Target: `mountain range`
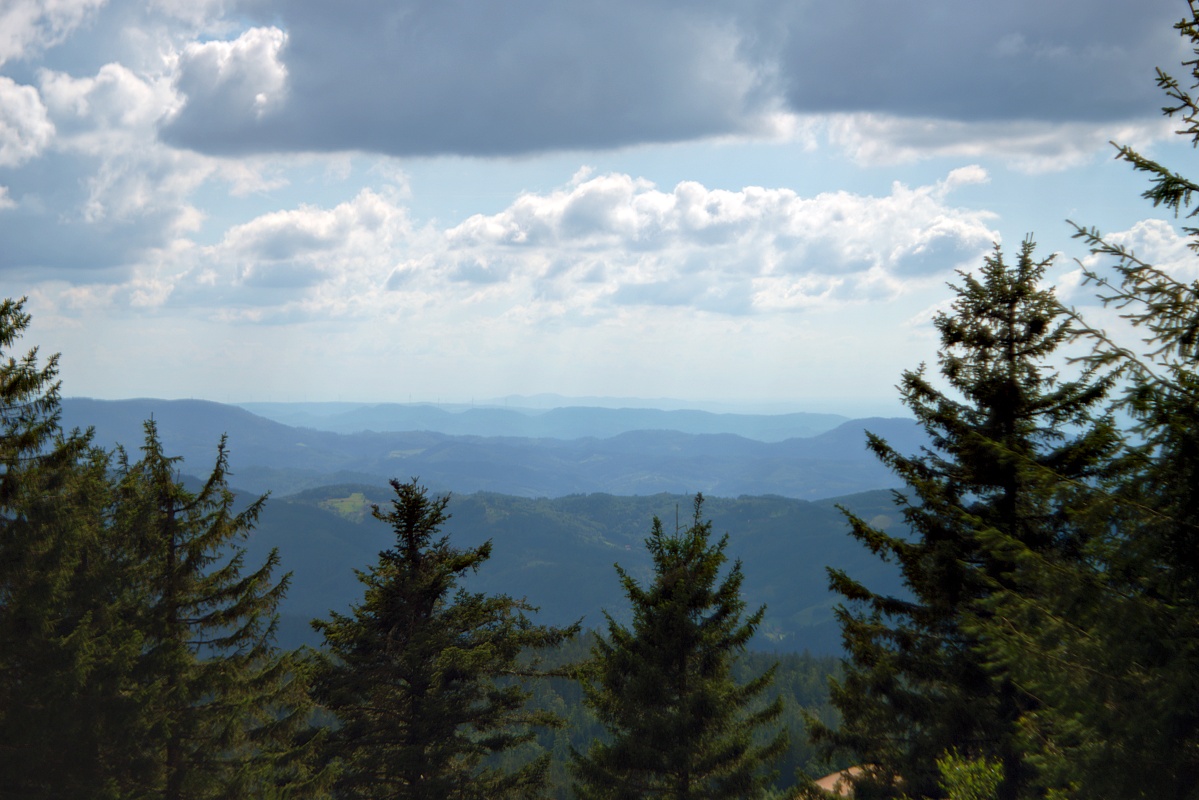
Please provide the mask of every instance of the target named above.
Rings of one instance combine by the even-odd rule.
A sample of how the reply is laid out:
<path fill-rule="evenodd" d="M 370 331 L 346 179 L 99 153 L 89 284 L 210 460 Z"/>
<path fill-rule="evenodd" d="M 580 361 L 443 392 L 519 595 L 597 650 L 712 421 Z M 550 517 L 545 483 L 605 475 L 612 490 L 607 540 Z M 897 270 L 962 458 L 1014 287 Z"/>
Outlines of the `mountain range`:
<path fill-rule="evenodd" d="M 338 482 L 383 486 L 388 478 L 419 476 L 430 488 L 466 493 L 485 491 L 533 498 L 597 492 L 624 495 L 703 492 L 714 495 L 771 494 L 800 499 L 817 499 L 894 486 L 895 478 L 865 447 L 865 430 L 876 431 L 904 453 L 924 445 L 926 438 L 913 420 L 886 418 L 846 421 L 815 435 L 767 441 L 727 432 L 692 433 L 664 428 L 623 430 L 643 417 L 645 410 L 632 410 L 622 418 L 607 409 L 575 409 L 557 416 L 578 432 L 593 428 L 613 435 L 566 438 L 454 434 L 425 429 L 346 433 L 281 424 L 236 406 L 196 400 L 102 400 L 68 397 L 62 404 L 65 427 L 94 427 L 96 443 L 106 447 L 121 445 L 134 453 L 144 439 L 143 422 L 153 417 L 167 453 L 183 457 L 182 472 L 204 474 L 211 466 L 221 434 L 227 434 L 233 483 L 247 491 L 287 494 Z M 712 420 L 683 412 L 661 412 L 652 416 L 663 425 Z M 742 427 L 770 425 L 749 415 L 707 415 Z M 509 417 L 493 417 L 506 426 Z"/>
<path fill-rule="evenodd" d="M 728 433 L 768 443 L 817 435 L 849 421 L 848 417 L 835 414 L 802 413 L 764 414 L 715 413 L 692 409 L 664 409 L 632 407 L 566 406 L 543 409 L 525 407 L 469 406 L 442 406 L 427 404 L 275 403 L 243 403 L 238 406 L 255 414 L 288 425 L 342 433 L 413 431 L 426 431 L 460 435 L 571 439 L 608 437 L 639 430 L 666 430 L 695 434 Z"/>
<path fill-rule="evenodd" d="M 914 420 L 886 418 L 845 420 L 829 415 L 746 415 L 642 409 L 573 408 L 550 411 L 355 405 L 261 409 L 284 419 L 314 416 L 349 433 L 282 423 L 236 406 L 196 400 L 98 400 L 71 397 L 61 402 L 64 427 L 91 428 L 97 445 L 125 447 L 135 459 L 147 419 L 154 419 L 166 454 L 180 456 L 182 475 L 207 476 L 223 434 L 227 436 L 231 481 L 244 501 L 265 492 L 273 494 L 248 542 L 250 563 L 258 563 L 277 547 L 292 581 L 281 611 L 281 644 L 316 644 L 309 622 L 332 611 L 346 612 L 362 593 L 354 571 L 368 568 L 392 542 L 392 532 L 370 515 L 371 504 L 385 505 L 391 497 L 388 479 L 417 477 L 435 493 L 452 492 L 448 532 L 457 547 L 493 542 L 493 557 L 468 583 L 469 590 L 520 595 L 541 609 L 539 620 L 561 626 L 581 619 L 587 628 L 603 625 L 603 610 L 622 620 L 628 611 L 613 564 L 618 563 L 637 579 L 648 580 L 651 566 L 643 545 L 655 515 L 666 524 L 688 524 L 695 492 L 709 496 L 702 512 L 720 535 L 728 533 L 728 556 L 744 565 L 747 608 L 768 607 L 754 646 L 767 649 L 837 653 L 840 644 L 825 567 L 840 567 L 878 591 L 902 592 L 897 572 L 850 538 L 841 505 L 882 529 L 897 530 L 898 517 L 889 491 L 896 480 L 865 447 L 865 430 L 880 434 L 901 452 L 912 452 L 928 442 Z M 559 437 L 514 435 L 529 431 L 557 432 Z M 363 426 L 420 428 L 404 430 L 365 430 Z M 777 438 L 806 430 L 818 433 Z"/>

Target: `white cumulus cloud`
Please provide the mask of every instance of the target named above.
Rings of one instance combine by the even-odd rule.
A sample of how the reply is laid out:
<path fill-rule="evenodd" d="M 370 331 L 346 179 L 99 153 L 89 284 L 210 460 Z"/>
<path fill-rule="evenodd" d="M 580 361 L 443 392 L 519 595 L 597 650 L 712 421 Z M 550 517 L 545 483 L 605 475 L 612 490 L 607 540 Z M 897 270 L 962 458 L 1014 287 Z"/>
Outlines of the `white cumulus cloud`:
<path fill-rule="evenodd" d="M 196 42 L 188 44 L 179 55 L 175 80 L 177 88 L 186 99 L 184 105 L 195 104 L 205 108 L 205 114 L 213 116 L 205 125 L 214 128 L 262 118 L 281 106 L 286 96 L 288 70 L 280 59 L 280 53 L 287 41 L 287 35 L 275 26 L 248 29 L 235 40 Z"/>
<path fill-rule="evenodd" d="M 39 156 L 54 136 L 55 129 L 35 87 L 20 85 L 8 77 L 0 76 L 0 166 L 15 166 Z"/>
<path fill-rule="evenodd" d="M 619 173 L 587 178 L 545 195 L 525 194 L 499 214 L 474 216 L 446 232 L 447 249 L 440 261 L 444 269 L 461 280 L 494 284 L 501 276 L 528 283 L 529 291 L 562 304 L 695 304 L 708 310 L 738 313 L 805 306 L 818 302 L 864 300 L 901 293 L 907 283 L 943 273 L 982 253 L 996 237 L 986 213 L 953 208 L 944 202 L 950 187 L 986 178 L 979 168 L 966 168 L 940 184 L 913 189 L 897 183 L 889 196 L 875 197 L 835 191 L 805 198 L 792 190 L 748 187 L 735 191 L 709 188 L 687 180 L 664 192 L 649 182 Z"/>
<path fill-rule="evenodd" d="M 60 43 L 93 13 L 105 4 L 104 0 L 5 0 L 0 5 L 0 66 L 9 60 L 25 57 L 36 51 Z"/>
<path fill-rule="evenodd" d="M 895 184 L 888 195 L 874 196 L 832 191 L 805 197 L 790 189 L 754 187 L 728 191 L 685 180 L 668 191 L 628 174 L 581 175 L 555 191 L 522 194 L 497 214 L 475 215 L 445 230 L 415 225 L 396 194 L 364 188 L 353 198 L 329 207 L 309 205 L 263 214 L 228 229 L 216 244 L 198 246 L 182 238 L 155 251 L 135 273 L 140 305 L 178 305 L 248 319 L 394 314 L 440 309 L 449 317 L 513 318 L 531 326 L 556 320 L 572 326 L 615 318 L 631 307 L 675 307 L 732 317 L 854 305 L 890 299 L 937 284 L 956 268 L 977 261 L 997 237 L 987 212 L 956 208 L 948 202 L 953 186 L 986 179 L 983 170 L 968 166 L 927 187 Z"/>
<path fill-rule="evenodd" d="M 1109 244 L 1123 248 L 1138 259 L 1161 270 L 1174 279 L 1184 283 L 1199 280 L 1199 259 L 1192 248 L 1194 240 L 1168 221 L 1161 219 L 1144 219 L 1122 231 L 1102 232 L 1103 238 Z M 1058 282 L 1059 293 L 1069 302 L 1081 305 L 1095 305 L 1099 303 L 1096 295 L 1105 293 L 1083 283 L 1083 267 L 1108 280 L 1118 284 L 1119 276 L 1109 268 L 1113 260 L 1110 256 L 1090 254 L 1080 260 L 1080 266 L 1062 275 Z"/>

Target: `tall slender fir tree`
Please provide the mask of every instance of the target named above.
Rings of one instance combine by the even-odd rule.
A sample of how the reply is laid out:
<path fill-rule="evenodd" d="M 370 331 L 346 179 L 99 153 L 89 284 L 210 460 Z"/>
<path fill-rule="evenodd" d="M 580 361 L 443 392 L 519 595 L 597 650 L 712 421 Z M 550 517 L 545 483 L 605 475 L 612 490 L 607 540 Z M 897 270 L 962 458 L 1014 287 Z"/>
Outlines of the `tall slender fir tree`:
<path fill-rule="evenodd" d="M 309 773 L 304 746 L 295 746 L 293 736 L 308 725 L 312 705 L 307 692 L 308 667 L 296 654 L 279 651 L 274 644 L 278 604 L 287 588 L 288 576 L 274 580 L 279 561 L 277 551 L 247 574 L 243 542 L 261 510 L 265 496 L 238 512 L 227 482 L 228 464 L 224 438 L 220 443 L 214 467 L 199 492 L 186 490 L 176 472 L 177 459 L 165 456 L 154 421 L 148 422 L 140 461 L 121 460 L 113 524 L 135 554 L 130 574 L 144 646 L 133 678 L 142 693 L 147 767 L 142 784 L 131 793 L 177 800 L 200 798 L 267 797 L 285 790 L 292 795 L 320 787 L 320 776 Z"/>
<path fill-rule="evenodd" d="M 1075 315 L 1078 331 L 1096 343 L 1089 364 L 1123 370 L 1128 380 L 1119 406 L 1131 419 L 1140 446 L 1133 452 L 1132 467 L 1113 485 L 1101 485 L 1084 497 L 1094 532 L 1082 559 L 1067 564 L 1024 549 L 1014 550 L 1026 583 L 1040 587 L 1039 596 L 999 596 L 993 604 L 995 655 L 1044 705 L 1025 716 L 1024 725 L 1035 734 L 1033 756 L 1068 797 L 1199 799 L 1199 639 L 1199 327 L 1199 282 L 1179 279 L 1093 229 L 1076 228 L 1096 258 L 1085 271 L 1092 286 L 1143 334 L 1143 342 L 1123 343 Z M 1179 133 L 1199 143 L 1199 3 L 1191 0 L 1187 17 L 1175 27 L 1195 52 L 1187 85 L 1159 69 L 1157 82 L 1168 98 L 1164 113 L 1181 121 Z M 1194 198 L 1199 184 L 1127 147 L 1118 147 L 1118 156 L 1151 179 L 1145 198 L 1189 220 L 1199 215 Z M 1199 227 L 1183 225 L 1193 251 L 1199 251 Z"/>
<path fill-rule="evenodd" d="M 136 630 L 117 609 L 114 587 L 121 585 L 106 526 L 109 498 L 108 457 L 92 448 L 87 434 L 64 435 L 60 429 L 56 356 L 40 365 L 36 348 L 17 358 L 10 352 L 31 321 L 22 301 L 5 300 L 0 306 L 0 768 L 6 797 L 118 797 L 128 754 L 126 728 L 137 711 L 134 701 L 123 691 L 125 674 L 137 652 Z"/>
<path fill-rule="evenodd" d="M 986 652 L 976 624 L 986 597 L 1017 590 L 1010 561 L 991 546 L 1004 537 L 1032 551 L 1076 557 L 1083 537 L 1061 500 L 1061 487 L 1096 480 L 1109 468 L 1122 440 L 1111 420 L 1099 413 L 1113 379 L 1087 371 L 1078 380 L 1062 381 L 1047 364 L 1070 335 L 1067 320 L 1052 291 L 1040 285 L 1049 260 L 1035 261 L 1033 243 L 1025 240 L 1015 265 L 1006 265 L 997 246 L 977 277 L 964 273 L 951 309 L 934 320 L 942 345 L 939 356 L 944 390 L 921 369 L 904 373 L 901 389 L 904 401 L 930 436 L 932 446 L 913 456 L 902 455 L 876 436 L 869 436 L 869 446 L 907 485 L 895 496 L 909 530 L 907 537 L 889 535 L 850 515 L 853 535 L 880 557 L 899 565 L 909 596 L 880 596 L 842 571 L 830 571 L 833 589 L 849 601 L 838 610 L 848 657 L 844 678 L 832 685 L 832 697 L 843 718 L 837 730 L 813 722 L 812 733 L 827 753 L 850 754 L 869 766 L 855 783 L 856 797 L 939 796 L 937 760 L 955 749 L 965 757 L 999 761 L 1003 771 L 1000 799 L 1016 798 L 1036 779 L 1022 752 L 1020 717 L 1036 704 Z"/>
<path fill-rule="evenodd" d="M 393 527 L 396 545 L 380 554 L 379 563 L 358 575 L 365 588 L 364 600 L 347 614 L 334 613 L 312 624 L 324 637 L 323 663 L 315 689 L 322 706 L 336 716 L 337 724 L 326 743 L 326 756 L 341 772 L 336 788 L 340 797 L 418 800 L 493 800 L 540 797 L 548 768 L 548 755 L 508 772 L 484 764 L 489 756 L 507 753 L 534 739 L 534 727 L 559 724 L 556 715 L 526 710 L 529 691 L 512 678 L 535 675 L 537 669 L 523 661 L 522 654 L 532 649 L 554 647 L 577 632 L 577 626 L 564 629 L 535 625 L 527 615 L 536 610 L 520 599 L 468 592 L 458 584 L 490 557 L 491 543 L 468 549 L 455 549 L 441 530 L 447 519 L 448 497 L 433 498 L 415 481 L 391 483 L 396 495 L 388 512 L 374 508 L 375 518 Z"/>
<path fill-rule="evenodd" d="M 698 800 L 761 797 L 773 779 L 771 764 L 787 747 L 787 731 L 768 732 L 783 710 L 780 701 L 765 703 L 761 698 L 773 678 L 773 669 L 739 686 L 730 670 L 763 618 L 764 607 L 743 619 L 745 603 L 740 594 L 743 575 L 738 561 L 721 580 L 728 537 L 711 543 L 711 523 L 702 520 L 702 495 L 696 495 L 692 526 L 671 536 L 656 517 L 646 544 L 654 563 L 654 582 L 645 588 L 617 565 L 617 570 L 633 610 L 632 628 L 619 624 L 608 614 L 607 638 L 599 637 L 583 676 L 584 700 L 611 737 L 597 742 L 585 753 L 574 753 L 572 768 L 577 795 L 584 800 Z M 755 734 L 765 734 L 765 742 L 757 742 Z"/>

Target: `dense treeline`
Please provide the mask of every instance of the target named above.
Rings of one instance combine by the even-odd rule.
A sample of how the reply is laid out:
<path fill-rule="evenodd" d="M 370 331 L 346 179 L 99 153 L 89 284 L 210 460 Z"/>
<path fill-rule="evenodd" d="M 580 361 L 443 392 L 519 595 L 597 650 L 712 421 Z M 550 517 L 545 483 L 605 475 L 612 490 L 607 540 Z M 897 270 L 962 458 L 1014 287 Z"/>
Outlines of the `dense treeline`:
<path fill-rule="evenodd" d="M 371 509 L 395 540 L 360 577 L 362 601 L 312 623 L 324 641 L 320 650 L 281 651 L 275 644 L 279 602 L 289 586 L 276 553 L 251 564 L 243 547 L 266 498 L 241 509 L 228 488 L 224 442 L 205 481 L 187 489 L 149 419 L 139 454 L 97 449 L 87 432 L 60 429 L 56 360 L 12 353 L 29 320 L 21 301 L 0 303 L 0 773 L 5 797 L 120 798 L 349 797 L 378 798 L 767 798 L 822 791 L 801 774 L 853 763 L 846 779 L 861 798 L 1199 798 L 1199 341 L 1199 282 L 1180 281 L 1091 229 L 1077 234 L 1113 272 L 1086 271 L 1087 278 L 1144 336 L 1143 346 L 1124 345 L 1057 301 L 1029 239 L 1011 264 L 998 247 L 977 272 L 963 273 L 947 311 L 938 316 L 938 376 L 922 368 L 904 373 L 900 392 L 932 443 L 913 455 L 871 436 L 868 446 L 905 484 L 894 497 L 908 534 L 897 536 L 845 511 L 851 535 L 902 572 L 906 591 L 886 594 L 841 570 L 830 571 L 847 656 L 842 663 L 747 653 L 765 612 L 746 606 L 740 562 L 730 563 L 697 497 L 691 522 L 670 532 L 655 518 L 645 541 L 651 566 L 637 574 L 616 568 L 629 613 L 582 637 L 577 625 L 542 626 L 524 599 L 468 590 L 461 581 L 486 563 L 492 545 L 458 548 L 445 532 L 448 498 L 431 497 L 416 481 L 392 483 L 391 507 Z M 1158 78 L 1184 134 L 1199 142 L 1199 2 L 1192 0 L 1190 17 L 1177 27 L 1196 49 L 1191 90 L 1163 72 Z M 1119 156 L 1152 178 L 1148 199 L 1190 218 L 1198 185 L 1126 147 Z M 1063 367 L 1065 347 L 1091 345 Z M 828 703 L 819 685 L 831 673 Z M 1199 228 L 1185 228 L 1198 250 Z"/>
<path fill-rule="evenodd" d="M 457 547 L 476 547 L 491 539 L 495 545 L 485 567 L 463 581 L 470 590 L 492 593 L 515 592 L 539 606 L 538 621 L 563 627 L 581 619 L 586 628 L 601 626 L 603 608 L 627 622 L 627 602 L 612 568 L 614 561 L 639 578 L 650 575 L 652 561 L 643 543 L 654 515 L 673 528 L 677 516 L 685 519 L 693 497 L 686 495 L 613 496 L 599 494 L 533 499 L 503 495 L 453 493 L 451 534 Z M 751 608 L 767 603 L 767 612 L 749 649 L 838 654 L 841 646 L 824 568 L 834 564 L 876 587 L 899 590 L 898 570 L 876 560 L 845 535 L 845 521 L 834 500 L 810 502 L 772 496 L 712 497 L 705 496 L 704 512 L 716 531 L 730 533 L 729 556 L 743 561 L 745 599 Z M 246 547 L 253 558 L 263 558 L 275 546 L 293 577 L 288 594 L 280 606 L 279 643 L 289 647 L 320 644 L 308 622 L 332 609 L 342 609 L 362 592 L 352 570 L 374 563 L 379 551 L 390 545 L 389 528 L 370 517 L 370 504 L 388 504 L 391 488 L 340 485 L 281 499 L 272 494 Z M 895 533 L 901 531 L 889 492 L 882 490 L 841 499 L 857 513 Z"/>
<path fill-rule="evenodd" d="M 922 369 L 903 374 L 902 398 L 932 437 L 933 447 L 909 456 L 872 437 L 870 447 L 906 484 L 895 497 L 910 532 L 893 537 L 850 515 L 854 535 L 875 553 L 900 565 L 908 594 L 879 594 L 843 572 L 831 572 L 833 589 L 845 599 L 839 613 L 848 657 L 844 677 L 834 682 L 832 701 L 841 713 L 839 725 L 812 724 L 813 737 L 825 752 L 851 756 L 861 767 L 851 778 L 856 797 L 1119 798 L 1199 798 L 1199 708 L 1195 701 L 1199 646 L 1199 283 L 1178 280 L 1097 231 L 1076 227 L 1095 257 L 1083 271 L 1105 305 L 1117 307 L 1143 339 L 1125 343 L 1059 303 L 1042 279 L 1049 260 L 1038 261 L 1028 240 L 1011 266 L 997 249 L 978 274 L 962 274 L 951 309 L 935 318 L 941 341 L 938 380 Z M 1153 179 L 1145 197 L 1189 218 L 1199 213 L 1193 198 L 1199 185 L 1123 146 L 1118 156 Z M 1199 145 L 1198 60 L 1187 62 L 1193 79 L 1188 89 L 1163 71 L 1158 80 L 1185 135 Z M 1199 2 L 1191 0 L 1190 17 L 1176 26 L 1199 55 Z M 1060 373 L 1064 346 L 1090 346 Z M 1193 249 L 1199 248 L 1199 228 L 1185 227 Z M 1118 414 L 1131 421 L 1122 431 L 1114 422 Z"/>

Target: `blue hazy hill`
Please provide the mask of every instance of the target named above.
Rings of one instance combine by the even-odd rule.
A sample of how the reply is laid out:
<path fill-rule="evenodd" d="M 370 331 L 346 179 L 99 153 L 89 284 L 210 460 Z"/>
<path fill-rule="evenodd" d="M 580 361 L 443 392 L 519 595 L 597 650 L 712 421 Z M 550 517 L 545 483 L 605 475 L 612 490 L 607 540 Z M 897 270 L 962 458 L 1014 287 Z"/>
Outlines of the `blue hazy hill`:
<path fill-rule="evenodd" d="M 195 400 L 95 400 L 70 397 L 63 401 L 63 421 L 68 427 L 94 425 L 97 443 L 108 448 L 120 444 L 134 452 L 142 441 L 142 422 L 153 415 L 166 451 L 183 457 L 182 471 L 201 475 L 211 463 L 221 433 L 229 436 L 230 463 L 238 485 L 250 491 L 286 494 L 333 483 L 353 482 L 383 486 L 388 478 L 419 476 L 431 488 L 467 493 L 484 491 L 535 498 L 599 492 L 622 495 L 702 492 L 724 496 L 771 494 L 804 499 L 816 499 L 893 486 L 895 478 L 866 450 L 864 432 L 868 429 L 885 437 L 904 453 L 925 444 L 924 436 L 913 420 L 881 418 L 848 421 L 814 436 L 767 442 L 730 433 L 691 433 L 661 429 L 628 431 L 611 436 L 567 439 L 540 437 L 455 435 L 426 431 L 363 432 L 347 434 L 286 425 L 255 415 L 240 407 Z"/>

